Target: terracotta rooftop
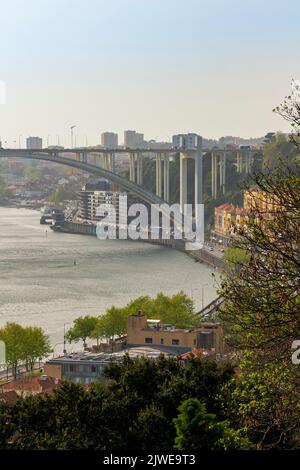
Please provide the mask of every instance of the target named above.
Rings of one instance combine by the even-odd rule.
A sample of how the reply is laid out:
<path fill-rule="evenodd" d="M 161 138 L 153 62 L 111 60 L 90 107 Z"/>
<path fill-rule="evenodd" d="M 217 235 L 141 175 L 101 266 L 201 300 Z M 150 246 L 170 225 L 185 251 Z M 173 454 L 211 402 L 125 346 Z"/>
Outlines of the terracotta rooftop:
<path fill-rule="evenodd" d="M 18 398 L 18 394 L 13 390 L 10 391 L 0 392 L 0 400 L 4 401 L 8 404 L 10 405 L 14 405 L 16 402 Z"/>
<path fill-rule="evenodd" d="M 197 350 L 196 348 L 192 350 L 192 351 L 184 353 L 180 355 L 180 358 L 184 360 L 192 358 L 200 358 L 210 356 L 215 354 L 215 349 L 207 350 L 209 349 L 198 348 Z"/>
<path fill-rule="evenodd" d="M 39 377 L 35 377 L 17 379 L 9 382 L 0 386 L 0 397 L 2 392 L 6 392 L 15 391 L 16 393 L 20 392 L 43 393 L 48 393 L 59 386 L 61 382 L 57 379 L 47 376 L 43 376 Z"/>

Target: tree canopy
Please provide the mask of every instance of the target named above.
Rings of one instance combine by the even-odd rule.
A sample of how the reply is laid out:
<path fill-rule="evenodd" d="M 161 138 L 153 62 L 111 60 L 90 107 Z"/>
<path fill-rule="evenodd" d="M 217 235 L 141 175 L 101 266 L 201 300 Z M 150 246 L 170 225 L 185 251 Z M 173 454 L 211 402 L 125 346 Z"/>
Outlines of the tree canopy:
<path fill-rule="evenodd" d="M 180 292 L 172 296 L 168 296 L 162 293 L 158 293 L 156 297 L 142 296 L 130 301 L 125 307 L 117 307 L 113 306 L 106 310 L 104 314 L 97 317 L 86 316 L 77 318 L 74 322 L 74 326 L 67 332 L 66 337 L 69 341 L 74 341 L 83 340 L 85 344 L 86 338 L 93 338 L 98 341 L 101 338 L 112 338 L 121 336 L 126 333 L 127 323 L 127 317 L 141 310 L 151 319 L 160 319 L 162 323 L 175 325 L 177 327 L 182 328 L 194 326 L 199 323 L 199 318 L 194 311 L 193 302 L 186 294 Z"/>
<path fill-rule="evenodd" d="M 12 368 L 13 374 L 16 378 L 18 367 L 22 364 L 26 365 L 27 369 L 32 369 L 34 364 L 38 358 L 47 356 L 51 351 L 50 342 L 49 338 L 40 327 L 23 327 L 17 323 L 9 322 L 0 330 L 0 339 L 5 342 L 6 350 L 6 360 L 7 366 Z"/>
<path fill-rule="evenodd" d="M 193 397 L 205 404 L 209 413 L 216 415 L 216 421 L 222 421 L 222 416 L 218 414 L 217 396 L 221 389 L 233 376 L 233 370 L 229 363 L 218 364 L 208 360 L 189 360 L 184 368 L 177 358 L 166 358 L 162 356 L 156 360 L 143 358 L 133 360 L 126 356 L 122 362 L 109 365 L 106 372 L 108 382 L 95 384 L 88 388 L 72 383 L 65 383 L 54 391 L 52 395 L 36 395 L 21 397 L 14 406 L 0 405 L 0 425 L 5 421 L 5 432 L 0 433 L 0 448 L 22 449 L 65 450 L 87 449 L 109 451 L 129 451 L 133 448 L 143 451 L 155 451 L 171 449 L 175 446 L 176 431 L 174 421 L 178 414 L 178 408 L 182 402 Z M 206 448 L 210 448 L 211 436 L 207 436 Z"/>

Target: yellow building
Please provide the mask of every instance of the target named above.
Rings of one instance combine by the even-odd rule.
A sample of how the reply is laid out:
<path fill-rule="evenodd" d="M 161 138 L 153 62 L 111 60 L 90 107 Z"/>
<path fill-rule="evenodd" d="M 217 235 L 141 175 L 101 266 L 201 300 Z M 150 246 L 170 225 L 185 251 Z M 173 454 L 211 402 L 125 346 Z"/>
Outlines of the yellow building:
<path fill-rule="evenodd" d="M 127 322 L 127 347 L 146 345 L 153 347 L 158 347 L 164 350 L 173 350 L 175 354 L 191 351 L 197 349 L 209 350 L 218 354 L 223 354 L 224 348 L 223 332 L 220 324 L 216 323 L 203 323 L 198 328 L 188 329 L 180 329 L 170 325 L 165 325 L 161 324 L 160 320 L 149 320 L 143 312 L 139 311 L 137 314 L 129 316 Z"/>
<path fill-rule="evenodd" d="M 239 229 L 246 225 L 253 216 L 249 210 L 237 207 L 232 204 L 226 203 L 215 208 L 215 224 L 214 231 L 217 235 L 221 235 L 228 236 L 232 235 Z"/>
<path fill-rule="evenodd" d="M 244 191 L 243 208 L 241 208 L 229 203 L 225 203 L 215 208 L 215 220 L 214 233 L 217 235 L 225 236 L 229 237 L 237 232 L 244 227 L 246 227 L 249 221 L 252 220 L 256 223 L 261 224 L 263 220 L 271 219 L 273 213 L 279 210 L 280 206 L 275 197 L 267 193 L 256 188 L 251 188 L 251 189 Z"/>
<path fill-rule="evenodd" d="M 251 211 L 255 211 L 260 213 L 267 212 L 269 213 L 278 210 L 279 206 L 278 201 L 276 201 L 276 197 L 261 190 L 256 188 L 251 188 L 248 190 L 244 191 L 244 209 Z"/>

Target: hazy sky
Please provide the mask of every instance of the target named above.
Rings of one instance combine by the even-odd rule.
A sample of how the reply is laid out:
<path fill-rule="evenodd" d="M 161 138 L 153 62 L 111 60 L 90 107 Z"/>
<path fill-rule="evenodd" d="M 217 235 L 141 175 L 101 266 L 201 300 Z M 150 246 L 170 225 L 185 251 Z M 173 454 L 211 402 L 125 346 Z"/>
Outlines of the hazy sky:
<path fill-rule="evenodd" d="M 24 142 L 26 135 L 49 136 L 49 144 L 56 144 L 58 134 L 63 145 L 70 145 L 70 125 L 76 124 L 77 143 L 83 146 L 86 135 L 90 144 L 99 143 L 101 132 L 108 130 L 119 132 L 123 140 L 123 129 L 134 129 L 144 132 L 146 138 L 169 139 L 173 133 L 193 131 L 208 137 L 219 137 L 223 135 L 260 136 L 271 130 L 288 130 L 288 126 L 271 111 L 290 91 L 291 78 L 300 79 L 300 0 L 37 0 L 0 0 L 0 36 L 1 78 L 7 85 L 7 103 L 0 106 L 0 137 L 11 145 L 13 140 Z"/>

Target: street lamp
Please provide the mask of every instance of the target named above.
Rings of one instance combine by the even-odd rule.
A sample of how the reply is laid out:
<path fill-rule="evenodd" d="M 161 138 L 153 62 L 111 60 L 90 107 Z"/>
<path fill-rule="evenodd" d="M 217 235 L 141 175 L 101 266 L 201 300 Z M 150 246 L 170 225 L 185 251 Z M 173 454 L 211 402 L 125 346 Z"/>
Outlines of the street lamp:
<path fill-rule="evenodd" d="M 201 290 L 202 288 L 202 311 L 204 308 L 204 287 L 208 286 L 208 283 L 204 283 L 206 284 L 203 284 Z"/>
<path fill-rule="evenodd" d="M 63 344 L 63 342 L 57 342 L 53 347 L 53 359 L 55 356 L 54 357 L 55 352 L 55 347 L 59 345 Z"/>
<path fill-rule="evenodd" d="M 200 290 L 197 288 L 192 288 L 191 291 L 191 296 L 193 302 L 194 300 L 194 291 Z"/>
<path fill-rule="evenodd" d="M 21 147 L 21 140 L 22 134 L 20 134 L 18 139 L 19 145 L 19 150 Z"/>
<path fill-rule="evenodd" d="M 71 148 L 73 148 L 73 143 L 74 133 L 74 129 L 76 126 L 77 125 L 73 125 L 70 127 L 71 135 Z"/>
<path fill-rule="evenodd" d="M 65 329 L 66 325 L 70 325 L 72 323 L 66 322 L 68 323 L 64 323 L 63 327 L 64 326 L 63 344 L 64 346 L 63 351 L 64 356 L 67 352 L 66 347 L 66 342 Z"/>

